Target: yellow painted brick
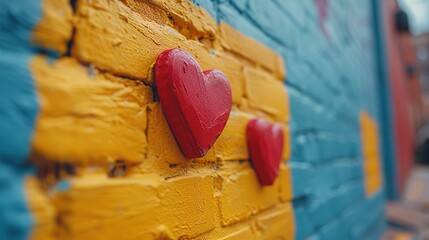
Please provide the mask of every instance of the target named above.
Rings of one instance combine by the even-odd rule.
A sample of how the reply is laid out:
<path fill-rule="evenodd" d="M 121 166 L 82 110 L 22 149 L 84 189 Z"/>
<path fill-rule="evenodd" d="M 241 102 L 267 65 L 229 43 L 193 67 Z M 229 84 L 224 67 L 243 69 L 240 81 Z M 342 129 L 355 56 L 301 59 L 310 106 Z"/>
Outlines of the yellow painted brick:
<path fill-rule="evenodd" d="M 268 212 L 262 214 L 257 217 L 257 225 L 259 232 L 260 230 L 260 235 L 261 239 L 294 239 L 295 230 L 294 221 L 293 209 L 291 203 L 286 203 L 269 210 Z"/>
<path fill-rule="evenodd" d="M 374 188 L 374 189 L 378 189 L 381 185 L 381 178 L 379 174 L 372 174 L 367 176 L 367 180 L 368 184 Z"/>
<path fill-rule="evenodd" d="M 256 117 L 256 116 L 244 112 L 236 109 L 232 109 L 231 113 L 225 128 L 219 138 L 214 145 L 215 153 L 217 158 L 224 160 L 246 160 L 249 158 L 247 146 L 247 141 L 246 137 L 247 125 L 250 120 Z M 289 128 L 284 126 L 284 144 L 283 159 L 289 159 L 290 155 L 290 135 Z"/>
<path fill-rule="evenodd" d="M 248 163 L 244 163 L 237 167 L 229 167 L 220 172 L 221 189 L 221 193 L 219 197 L 220 204 L 219 202 L 222 219 L 222 225 L 229 225 L 241 221 L 258 212 L 274 205 L 279 201 L 278 180 L 271 186 L 262 187 L 259 183 L 255 172 Z"/>
<path fill-rule="evenodd" d="M 248 154 L 246 134 L 247 129 L 247 125 L 250 120 L 255 117 L 251 115 L 235 109 L 231 111 L 230 116 L 226 125 L 220 136 L 216 142 L 214 146 L 215 152 L 217 157 L 223 160 L 246 160 L 249 158 Z"/>
<path fill-rule="evenodd" d="M 211 230 L 215 227 L 214 219 L 216 208 L 213 192 L 213 179 L 210 175 L 188 176 L 183 176 L 165 180 L 157 178 L 155 174 L 140 176 L 129 176 L 122 178 L 110 179 L 103 175 L 86 175 L 70 180 L 70 189 L 54 193 L 54 198 L 59 211 L 61 222 L 63 226 L 60 238 L 75 239 L 177 239 L 181 237 L 193 238 Z"/>
<path fill-rule="evenodd" d="M 200 37 L 204 37 L 213 38 L 216 33 L 217 28 L 217 24 L 215 20 L 211 16 L 209 12 L 202 8 L 197 6 L 189 1 L 163 0 L 151 0 L 150 3 L 168 13 L 173 20 L 174 24 L 173 24 L 176 29 L 189 38 L 196 39 Z M 127 0 L 133 2 L 140 2 L 142 1 L 136 0 Z"/>
<path fill-rule="evenodd" d="M 378 173 L 378 172 L 380 169 L 380 161 L 376 158 L 372 158 L 365 162 L 365 168 L 366 172 L 370 174 L 374 173 Z"/>
<path fill-rule="evenodd" d="M 285 85 L 281 81 L 276 81 L 271 75 L 267 74 L 262 71 L 255 69 L 246 67 L 244 68 L 245 86 L 245 94 L 247 97 L 250 107 L 257 109 L 266 113 L 272 116 L 275 121 L 285 122 L 289 120 L 290 116 L 289 109 L 289 103 Z"/>
<path fill-rule="evenodd" d="M 83 62 L 95 64 L 99 68 L 121 76 L 144 79 L 152 83 L 152 68 L 160 52 L 173 48 L 181 48 L 192 54 L 204 70 L 219 69 L 228 77 L 231 85 L 233 102 L 238 104 L 243 94 L 243 80 L 241 76 L 242 63 L 231 57 L 219 52 L 213 54 L 202 44 L 196 41 L 188 40 L 183 36 L 170 27 L 151 21 L 144 20 L 139 14 L 134 12 L 120 1 L 116 0 L 108 1 L 95 1 L 83 0 L 78 2 L 78 12 L 73 50 L 73 54 Z"/>
<path fill-rule="evenodd" d="M 377 122 L 366 112 L 361 112 L 360 116 L 362 148 L 364 164 L 363 163 L 365 175 L 364 173 L 365 188 L 366 196 L 371 196 L 381 188 L 382 183 L 382 179 L 381 162 L 379 156 L 379 146 L 378 133 Z"/>
<path fill-rule="evenodd" d="M 283 126 L 284 141 L 283 152 L 282 159 L 287 160 L 291 159 L 290 158 L 291 152 L 291 137 L 290 128 L 287 126 Z"/>
<path fill-rule="evenodd" d="M 183 163 L 191 160 L 185 158 L 182 153 L 176 142 L 174 137 L 169 127 L 162 110 L 160 103 L 153 103 L 148 108 L 148 122 L 149 126 L 147 130 L 148 138 L 148 150 L 146 158 L 146 161 L 150 161 L 154 165 L 167 163 L 168 164 Z M 198 159 L 199 162 L 216 161 L 216 157 L 214 153 L 214 149 L 212 147 L 207 153 L 204 157 Z"/>
<path fill-rule="evenodd" d="M 379 190 L 380 190 L 382 184 L 382 180 L 380 175 L 372 175 L 370 176 L 366 176 L 366 183 L 365 181 L 366 189 L 366 194 L 367 196 L 371 196 Z"/>
<path fill-rule="evenodd" d="M 290 119 L 286 91 L 279 80 L 283 80 L 285 74 L 282 59 L 271 50 L 224 25 L 219 36 L 215 20 L 210 18 L 207 12 L 187 1 L 163 0 L 146 1 L 128 0 L 95 1 L 91 0 L 79 0 L 77 4 L 76 29 L 72 57 L 108 73 L 100 73 L 95 69 L 95 76 L 90 76 L 89 70 L 73 59 L 65 58 L 51 64 L 38 56 L 31 64 L 36 80 L 42 111 L 37 125 L 33 147 L 35 155 L 51 161 L 67 161 L 75 163 L 90 163 L 110 161 L 118 159 L 136 163 L 124 178 L 108 178 L 106 173 L 91 173 L 79 171 L 77 176 L 69 180 L 70 188 L 63 191 L 50 191 L 59 212 L 57 230 L 61 239 L 176 239 L 180 238 L 219 239 L 255 239 L 254 228 L 256 218 L 261 239 L 281 237 L 291 233 L 288 228 L 282 228 L 290 216 L 279 200 L 291 199 L 291 179 L 286 186 L 286 180 L 290 174 L 283 166 L 278 179 L 272 187 L 261 187 L 253 170 L 247 162 L 230 161 L 223 163 L 216 179 L 205 171 L 218 159 L 227 160 L 244 160 L 248 158 L 245 130 L 248 121 L 254 112 L 263 112 L 262 117 L 282 123 L 286 130 L 284 158 L 288 159 L 290 155 L 290 135 L 285 123 Z M 151 89 L 137 80 L 130 80 L 125 78 L 144 80 L 148 84 L 153 85 L 152 71 L 156 57 L 161 51 L 178 47 L 192 53 L 204 70 L 216 68 L 224 72 L 231 83 L 234 107 L 224 132 L 206 156 L 194 162 L 202 163 L 195 167 L 181 154 L 158 103 L 153 103 Z M 69 38 L 70 11 L 64 15 L 50 10 L 35 33 L 35 41 L 40 40 L 42 45 L 64 52 L 66 43 Z M 53 9 L 67 2 L 67 12 L 71 9 L 68 1 L 44 0 L 53 4 L 47 7 Z M 37 236 L 48 236 L 51 230 L 48 225 L 36 229 Z M 184 164 L 181 171 L 167 170 L 169 164 Z M 240 108 L 243 101 L 248 101 L 250 108 Z M 57 35 L 50 39 L 46 33 L 50 31 Z M 268 89 L 270 95 L 260 93 Z M 67 25 L 62 30 L 58 25 Z M 177 176 L 171 172 L 181 172 Z M 279 233 L 280 228 L 287 232 Z"/>
<path fill-rule="evenodd" d="M 272 50 L 259 42 L 253 39 L 242 34 L 224 22 L 221 22 L 219 26 L 222 39 L 222 44 L 225 48 L 234 53 L 242 56 L 246 58 L 252 62 L 260 65 L 272 73 L 278 80 L 283 81 L 285 77 L 285 72 L 284 63 L 282 57 Z"/>
<path fill-rule="evenodd" d="M 43 15 L 41 19 L 38 24 L 33 31 L 33 39 L 32 39 L 35 44 L 49 49 L 53 49 L 61 53 L 65 53 L 67 49 L 67 42 L 71 39 L 72 35 L 72 30 L 73 28 L 72 23 L 73 11 L 69 0 L 43 0 L 42 7 L 43 11 Z"/>
<path fill-rule="evenodd" d="M 292 184 L 292 179 L 290 166 L 286 164 L 281 164 L 281 166 L 279 176 L 280 196 L 280 200 L 284 202 L 289 201 L 291 201 L 293 197 Z"/>
<path fill-rule="evenodd" d="M 219 238 L 219 240 L 236 240 L 249 239 L 253 238 L 252 232 L 251 232 L 250 228 L 246 228 L 244 229 L 240 229 L 242 230 L 233 233 L 229 235 Z"/>
<path fill-rule="evenodd" d="M 25 190 L 26 198 L 28 201 L 29 208 L 32 214 L 33 220 L 33 224 L 31 234 L 31 239 L 36 240 L 43 240 L 56 239 L 55 234 L 56 228 L 58 227 L 56 221 L 56 211 L 54 206 L 41 188 L 38 180 L 34 177 L 27 177 L 25 184 Z"/>
<path fill-rule="evenodd" d="M 250 239 L 254 239 L 254 235 L 248 223 L 245 225 L 237 227 L 236 225 L 229 227 L 218 228 L 208 233 L 196 238 L 196 239 L 207 240 L 237 240 Z"/>
<path fill-rule="evenodd" d="M 209 40 L 213 39 L 216 32 L 217 26 L 216 22 L 205 9 L 200 8 L 189 1 L 161 0 L 144 1 L 134 0 L 127 0 L 122 2 L 136 13 L 140 14 L 143 19 L 153 21 L 159 24 L 171 26 L 173 28 L 189 39 L 197 40 L 202 38 L 206 38 Z"/>
<path fill-rule="evenodd" d="M 378 153 L 377 148 L 378 147 L 373 144 L 375 143 L 367 142 L 366 142 L 365 146 L 363 150 L 363 151 L 365 155 L 366 156 L 370 157 L 371 156 L 376 156 Z"/>
<path fill-rule="evenodd" d="M 93 77 L 89 76 L 88 69 L 78 63 L 75 59 L 67 58 L 62 58 L 52 63 L 43 57 L 37 56 L 31 61 L 31 67 L 35 80 L 41 106 L 41 112 L 37 121 L 33 143 L 33 152 L 47 160 L 56 161 L 79 162 L 98 162 L 113 161 L 118 159 L 137 163 L 143 159 L 147 144 L 145 132 L 147 117 L 145 111 L 145 106 L 152 101 L 152 93 L 150 88 L 136 82 L 97 73 Z"/>

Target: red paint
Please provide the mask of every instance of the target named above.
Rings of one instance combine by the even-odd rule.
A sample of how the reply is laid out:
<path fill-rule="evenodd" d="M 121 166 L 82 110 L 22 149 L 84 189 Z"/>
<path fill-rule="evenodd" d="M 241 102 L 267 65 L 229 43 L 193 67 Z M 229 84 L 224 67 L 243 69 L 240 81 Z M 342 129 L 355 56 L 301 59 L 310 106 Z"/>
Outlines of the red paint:
<path fill-rule="evenodd" d="M 215 70 L 202 71 L 195 59 L 185 51 L 178 49 L 171 49 L 163 52 L 158 56 L 155 67 L 155 81 L 163 111 L 172 132 L 185 157 L 190 158 L 196 158 L 204 156 L 214 143 L 221 133 L 225 126 L 231 110 L 232 104 L 231 88 L 226 77 L 222 72 Z"/>
<path fill-rule="evenodd" d="M 283 151 L 284 140 L 282 127 L 278 124 L 273 124 L 261 119 L 253 119 L 248 123 L 247 130 L 247 143 L 251 160 L 254 168 L 259 180 L 260 184 L 265 186 L 273 184 L 278 174 Z"/>

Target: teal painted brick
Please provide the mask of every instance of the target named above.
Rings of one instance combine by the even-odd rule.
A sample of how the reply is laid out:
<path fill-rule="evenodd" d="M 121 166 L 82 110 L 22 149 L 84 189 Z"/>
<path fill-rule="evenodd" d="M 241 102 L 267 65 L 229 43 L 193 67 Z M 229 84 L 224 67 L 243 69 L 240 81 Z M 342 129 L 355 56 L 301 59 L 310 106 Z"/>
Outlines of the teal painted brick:
<path fill-rule="evenodd" d="M 282 46 L 291 48 L 296 44 L 294 42 L 297 31 L 296 27 L 292 23 L 290 18 L 272 1 L 266 1 L 262 4 L 257 1 L 249 1 L 247 10 L 245 13 L 266 35 L 270 37 Z"/>
<path fill-rule="evenodd" d="M 33 226 L 33 220 L 27 205 L 27 202 L 24 190 L 25 186 L 24 180 L 33 170 L 28 166 L 17 167 L 6 162 L 0 160 L 0 192 L 2 197 L 0 199 L 0 239 L 28 239 L 31 229 Z"/>
<path fill-rule="evenodd" d="M 237 8 L 240 13 L 245 13 L 247 11 L 248 7 L 249 0 L 230 0 L 229 3 L 231 4 L 236 8 Z"/>
<path fill-rule="evenodd" d="M 315 227 L 310 217 L 307 213 L 307 206 L 305 205 L 301 205 L 300 202 L 294 202 L 294 215 L 296 228 L 295 237 L 297 239 L 318 239 L 318 235 L 309 236 L 313 233 L 315 233 Z"/>
<path fill-rule="evenodd" d="M 337 219 L 335 219 L 332 221 L 320 228 L 319 232 L 320 238 L 324 240 L 341 239 L 346 239 L 347 234 L 347 230 L 343 227 L 341 222 Z"/>
<path fill-rule="evenodd" d="M 308 205 L 308 209 L 307 211 L 315 226 L 318 227 L 322 226 L 329 221 L 334 218 L 342 211 L 348 206 L 358 199 L 363 199 L 364 191 L 362 183 L 357 181 L 353 181 L 353 184 L 347 185 L 334 190 L 329 190 L 327 189 L 323 192 L 317 193 L 317 197 L 313 198 L 313 201 Z"/>
<path fill-rule="evenodd" d="M 314 174 L 314 168 L 312 168 L 311 164 L 307 163 L 290 162 L 290 166 L 292 171 L 293 191 L 293 195 L 296 199 L 309 197 L 312 193 L 314 189 L 312 185 L 312 180 L 311 182 L 312 177 Z"/>
<path fill-rule="evenodd" d="M 274 0 L 275 3 L 283 13 L 291 18 L 292 22 L 300 30 L 304 30 L 310 23 L 311 25 L 311 19 L 308 18 L 302 6 L 302 1 L 290 1 L 278 0 Z"/>

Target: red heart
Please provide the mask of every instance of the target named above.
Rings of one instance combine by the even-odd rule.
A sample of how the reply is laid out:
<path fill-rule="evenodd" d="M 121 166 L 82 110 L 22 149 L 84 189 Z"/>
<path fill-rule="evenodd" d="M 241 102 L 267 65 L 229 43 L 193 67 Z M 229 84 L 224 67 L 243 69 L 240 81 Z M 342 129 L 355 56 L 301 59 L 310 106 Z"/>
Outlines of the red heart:
<path fill-rule="evenodd" d="M 251 160 L 257 176 L 261 185 L 272 185 L 279 171 L 283 150 L 283 141 L 284 141 L 282 125 L 268 123 L 267 121 L 260 119 L 252 119 L 247 126 L 247 144 Z"/>
<path fill-rule="evenodd" d="M 228 81 L 226 77 L 222 72 L 215 70 L 202 71 L 195 59 L 185 51 L 178 49 L 173 49 L 162 52 L 158 57 L 155 66 L 155 81 L 163 111 L 172 132 L 185 157 L 190 158 L 196 158 L 204 156 L 214 143 L 221 133 L 225 126 L 230 113 L 232 104 L 231 89 Z"/>

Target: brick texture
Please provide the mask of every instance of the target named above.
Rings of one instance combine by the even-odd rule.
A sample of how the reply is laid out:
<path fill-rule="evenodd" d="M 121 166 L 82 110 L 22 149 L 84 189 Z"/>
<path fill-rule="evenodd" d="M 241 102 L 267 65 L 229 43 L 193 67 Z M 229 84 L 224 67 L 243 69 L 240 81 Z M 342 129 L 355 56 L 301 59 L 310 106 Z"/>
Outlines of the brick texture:
<path fill-rule="evenodd" d="M 38 174 L 27 187 L 28 199 L 35 217 L 33 238 L 38 239 L 275 239 L 292 239 L 295 233 L 291 168 L 287 161 L 291 156 L 290 122 L 291 118 L 288 93 L 283 81 L 286 73 L 283 59 L 279 53 L 256 40 L 241 33 L 226 23 L 218 24 L 214 16 L 207 11 L 188 1 L 118 1 L 102 1 L 78 0 L 71 4 L 50 4 L 46 14 L 35 30 L 35 42 L 44 48 L 53 47 L 59 55 L 51 56 L 41 51 L 30 62 L 40 102 L 40 114 L 35 128 L 31 159 L 37 168 Z M 230 82 L 233 101 L 231 115 L 223 132 L 206 156 L 196 159 L 185 159 L 177 145 L 163 114 L 156 92 L 153 75 L 154 64 L 159 52 L 172 48 L 181 48 L 193 55 L 203 70 L 218 69 L 224 72 Z M 249 160 L 246 137 L 247 122 L 257 117 L 281 124 L 284 130 L 285 143 L 279 175 L 272 186 L 262 187 Z M 67 20 L 55 22 L 51 11 L 67 13 Z M 73 34 L 66 36 L 55 28 L 73 29 Z M 49 34 L 56 35 L 52 43 L 46 40 Z"/>
<path fill-rule="evenodd" d="M 63 1 L 41 0 L 43 15 L 33 33 L 33 43 L 37 48 L 29 64 L 40 104 L 40 111 L 33 137 L 30 159 L 38 171 L 26 184 L 27 199 L 34 218 L 32 235 L 34 239 L 346 239 L 378 239 L 384 227 L 384 203 L 378 157 L 377 108 L 377 86 L 371 0 L 309 1 L 194 0 L 190 1 L 87 0 Z M 159 52 L 171 48 L 181 48 L 192 54 L 204 70 L 219 69 L 225 73 L 231 85 L 233 106 L 230 118 L 222 134 L 204 158 L 185 159 L 177 146 L 162 112 L 154 85 L 153 68 Z M 261 187 L 250 162 L 245 138 L 247 122 L 256 117 L 281 124 L 285 131 L 285 144 L 279 176 L 272 186 Z M 360 118 L 360 112 L 365 112 L 364 119 Z"/>

